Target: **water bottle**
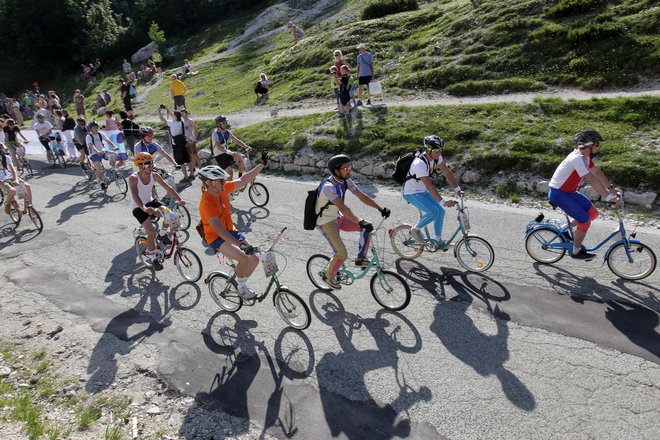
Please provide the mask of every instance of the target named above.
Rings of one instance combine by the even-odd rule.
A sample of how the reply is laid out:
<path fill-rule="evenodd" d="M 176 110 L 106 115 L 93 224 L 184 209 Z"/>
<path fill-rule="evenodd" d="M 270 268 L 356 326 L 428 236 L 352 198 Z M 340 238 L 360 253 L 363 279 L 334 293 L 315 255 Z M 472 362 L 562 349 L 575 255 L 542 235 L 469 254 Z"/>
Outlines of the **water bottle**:
<path fill-rule="evenodd" d="M 462 210 L 459 210 L 458 217 L 459 221 L 462 221 L 464 226 L 465 230 L 469 230 L 470 228 L 469 220 L 468 216 L 466 212 Z"/>

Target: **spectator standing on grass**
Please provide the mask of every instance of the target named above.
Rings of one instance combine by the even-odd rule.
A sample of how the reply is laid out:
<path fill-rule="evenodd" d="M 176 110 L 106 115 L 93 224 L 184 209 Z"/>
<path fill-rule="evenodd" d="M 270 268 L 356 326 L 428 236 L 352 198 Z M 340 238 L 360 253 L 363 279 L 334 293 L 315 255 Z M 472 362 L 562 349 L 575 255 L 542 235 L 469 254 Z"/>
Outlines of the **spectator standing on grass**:
<path fill-rule="evenodd" d="M 200 131 L 194 121 L 190 118 L 187 109 L 181 110 L 184 126 L 184 131 L 187 141 L 187 146 L 191 160 L 190 176 L 193 176 L 194 170 L 195 168 L 199 169 L 201 166 L 201 162 L 197 150 L 197 146 L 196 142 L 200 135 Z"/>
<path fill-rule="evenodd" d="M 358 98 L 357 105 L 362 105 L 361 98 L 362 100 L 362 92 L 363 86 L 366 86 L 368 96 L 367 105 L 371 105 L 369 87 L 369 83 L 373 80 L 374 74 L 374 63 L 372 54 L 366 51 L 366 46 L 361 42 L 357 47 L 359 53 L 357 57 L 358 94 Z"/>
<path fill-rule="evenodd" d="M 107 131 L 119 130 L 119 122 L 114 116 L 114 112 L 111 110 L 106 110 L 105 115 L 105 123 L 104 130 Z"/>
<path fill-rule="evenodd" d="M 265 73 L 261 73 L 259 81 L 256 84 L 254 91 L 257 96 L 257 98 L 259 98 L 259 94 L 262 94 L 261 98 L 265 97 L 268 93 L 270 85 L 269 81 Z"/>
<path fill-rule="evenodd" d="M 76 89 L 73 96 L 73 99 L 77 114 L 77 116 L 81 116 L 84 117 L 86 116 L 84 99 L 86 98 L 84 96 L 79 89 Z"/>
<path fill-rule="evenodd" d="M 337 71 L 339 71 L 342 65 L 349 65 L 349 67 L 351 67 L 349 63 L 346 62 L 341 51 L 342 50 L 335 50 L 333 51 L 334 59 L 334 67 L 335 65 Z"/>
<path fill-rule="evenodd" d="M 49 91 L 48 94 L 48 103 L 47 108 L 52 112 L 53 112 L 58 109 L 62 109 L 61 105 L 60 100 L 57 94 L 53 91 Z"/>
<path fill-rule="evenodd" d="M 174 110 L 180 110 L 185 108 L 185 99 L 186 87 L 184 83 L 180 80 L 178 78 L 176 74 L 171 74 L 170 92 L 174 102 Z"/>
<path fill-rule="evenodd" d="M 96 114 L 100 116 L 104 113 L 106 105 L 105 99 L 103 97 L 100 91 L 96 91 L 96 97 L 95 102 L 93 106 L 93 110 Z"/>
<path fill-rule="evenodd" d="M 168 125 L 172 142 L 172 147 L 174 159 L 177 165 L 180 166 L 184 177 L 182 181 L 186 181 L 193 180 L 191 158 L 187 146 L 187 141 L 185 133 L 185 124 L 182 119 L 182 113 L 176 109 L 173 113 L 166 106 L 161 105 L 158 110 L 160 120 Z M 166 110 L 169 120 L 162 115 L 162 110 Z"/>
<path fill-rule="evenodd" d="M 132 70 L 131 64 L 125 59 L 123 60 L 122 69 L 126 75 L 127 74 Z"/>
<path fill-rule="evenodd" d="M 20 106 L 19 102 L 15 99 L 14 98 L 10 98 L 10 102 L 9 115 L 13 117 L 18 125 L 22 125 L 23 123 L 23 117 L 21 113 Z"/>
<path fill-rule="evenodd" d="M 339 85 L 339 109 L 341 114 L 340 117 L 347 117 L 349 112 L 350 92 L 351 83 L 350 74 L 350 67 L 347 65 L 343 65 L 340 70 L 340 76 L 338 77 Z"/>
<path fill-rule="evenodd" d="M 134 117 L 133 116 L 133 112 L 131 99 L 130 92 L 130 86 L 123 79 L 119 79 L 120 89 L 120 96 L 123 103 L 124 109 L 130 118 Z"/>
<path fill-rule="evenodd" d="M 127 150 L 134 156 L 134 147 L 140 137 L 140 126 L 132 120 L 129 117 L 128 113 L 124 111 L 120 111 L 119 115 L 121 119 L 121 127 L 124 137 L 124 142 Z"/>
<path fill-rule="evenodd" d="M 76 126 L 76 122 L 67 110 L 62 110 L 63 125 L 62 126 L 63 135 L 66 141 L 68 154 L 72 156 L 75 155 L 75 147 L 73 139 L 74 130 Z M 74 154 L 70 153 L 74 152 Z"/>
<path fill-rule="evenodd" d="M 333 92 L 334 97 L 337 105 L 337 111 L 338 117 L 342 115 L 340 107 L 339 94 L 339 88 L 341 83 L 339 79 L 338 70 L 336 66 L 332 65 L 329 69 L 331 76 L 331 85 Z"/>
<path fill-rule="evenodd" d="M 161 69 L 162 65 L 162 55 L 156 50 L 154 50 L 152 57 L 153 61 L 155 65 L 155 71 L 159 76 L 162 71 Z"/>
<path fill-rule="evenodd" d="M 126 78 L 126 80 L 130 83 L 131 83 L 137 80 L 135 72 L 132 70 L 131 70 L 127 73 Z"/>

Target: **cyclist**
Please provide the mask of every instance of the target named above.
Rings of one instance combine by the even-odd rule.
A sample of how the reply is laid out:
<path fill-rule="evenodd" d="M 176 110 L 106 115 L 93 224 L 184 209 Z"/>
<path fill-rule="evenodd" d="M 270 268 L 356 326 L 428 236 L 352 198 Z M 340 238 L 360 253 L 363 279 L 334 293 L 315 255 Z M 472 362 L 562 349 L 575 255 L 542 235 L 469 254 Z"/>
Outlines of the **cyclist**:
<path fill-rule="evenodd" d="M 241 147 L 247 150 L 251 148 L 248 145 L 236 137 L 232 133 L 228 128 L 228 122 L 226 117 L 221 115 L 215 118 L 217 128 L 212 134 L 211 138 L 213 147 L 218 149 L 219 151 L 215 158 L 219 166 L 227 172 L 231 181 L 233 177 L 233 171 L 232 166 L 237 161 L 239 168 L 238 178 L 240 178 L 243 174 L 245 166 L 244 161 L 244 156 L 237 152 L 234 152 L 228 149 L 228 145 L 229 141 L 233 141 Z"/>
<path fill-rule="evenodd" d="M 447 246 L 441 239 L 445 211 L 444 207 L 453 207 L 457 202 L 453 200 L 446 200 L 442 198 L 430 178 L 436 170 L 440 169 L 459 196 L 464 194 L 458 183 L 458 179 L 447 165 L 442 156 L 442 149 L 444 145 L 443 139 L 436 135 L 431 135 L 424 138 L 425 151 L 418 155 L 412 162 L 402 189 L 404 199 L 424 213 L 417 223 L 410 230 L 411 236 L 418 242 L 424 245 L 425 241 L 419 230 L 432 222 L 434 222 L 434 240 L 442 247 Z"/>
<path fill-rule="evenodd" d="M 12 161 L 18 164 L 19 162 L 18 158 L 15 151 L 23 145 L 18 141 L 18 135 L 22 138 L 24 143 L 28 143 L 28 139 L 24 136 L 20 129 L 15 123 L 13 119 L 10 118 L 5 121 L 5 126 L 3 129 L 8 147 L 11 153 Z"/>
<path fill-rule="evenodd" d="M 229 175 L 219 166 L 215 165 L 205 166 L 198 171 L 198 176 L 202 183 L 202 194 L 199 209 L 204 230 L 205 240 L 210 247 L 237 262 L 236 271 L 236 278 L 239 295 L 245 299 L 252 299 L 257 295 L 249 287 L 246 282 L 259 263 L 259 258 L 254 255 L 248 255 L 250 246 L 243 233 L 238 231 L 232 221 L 229 194 L 245 186 L 260 173 L 265 164 L 259 164 L 236 181 L 229 181 Z"/>
<path fill-rule="evenodd" d="M 324 282 L 334 289 L 341 289 L 341 284 L 335 280 L 336 273 L 348 256 L 347 250 L 340 236 L 340 231 L 360 231 L 359 247 L 355 265 L 359 267 L 367 266 L 370 262 L 365 256 L 369 248 L 370 234 L 373 230 L 373 225 L 364 219 L 359 219 L 343 201 L 347 190 L 352 192 L 361 202 L 376 209 L 386 218 L 390 216 L 390 210 L 381 206 L 358 188 L 350 178 L 352 167 L 348 156 L 341 154 L 332 157 L 328 162 L 328 168 L 331 174 L 320 186 L 316 206 L 316 212 L 318 212 L 317 227 L 329 243 L 335 253 L 330 261 L 327 271 L 323 278 Z"/>
<path fill-rule="evenodd" d="M 154 157 L 157 152 L 164 157 L 177 168 L 180 168 L 172 156 L 165 151 L 158 143 L 153 140 L 154 130 L 149 126 L 143 126 L 139 129 L 141 140 L 134 147 L 134 153 L 137 154 L 141 152 L 145 152 L 150 154 Z"/>
<path fill-rule="evenodd" d="M 108 158 L 107 154 L 109 151 L 106 147 L 104 141 L 111 145 L 116 151 L 120 148 L 110 140 L 105 133 L 99 131 L 99 125 L 95 122 L 91 122 L 88 127 L 89 134 L 86 137 L 86 143 L 88 151 L 91 155 L 89 157 L 94 167 L 96 179 L 100 182 L 103 190 L 105 190 L 107 186 L 102 177 L 102 172 L 101 161 Z"/>
<path fill-rule="evenodd" d="M 182 207 L 185 203 L 175 189 L 166 183 L 158 173 L 152 173 L 154 165 L 154 159 L 152 155 L 141 151 L 134 156 L 134 164 L 138 167 L 138 171 L 129 176 L 128 182 L 131 193 L 132 214 L 144 229 L 147 235 L 147 245 L 148 255 L 151 259 L 155 270 L 162 270 L 163 267 L 158 258 L 156 250 L 155 231 L 152 223 L 151 218 L 162 204 L 159 200 L 154 200 L 152 196 L 154 184 L 157 183 L 161 185 L 171 197 L 175 198 Z M 172 241 L 167 234 L 167 229 L 169 226 L 165 220 L 161 229 L 160 228 L 158 239 L 166 245 L 171 245 Z"/>
<path fill-rule="evenodd" d="M 17 193 L 16 189 L 14 187 L 22 183 L 25 185 L 27 205 L 31 205 L 32 195 L 30 185 L 19 178 L 14 167 L 10 156 L 4 143 L 0 142 L 0 187 L 3 187 L 7 194 L 5 202 L 4 210 L 7 215 L 11 212 L 11 203 Z M 27 213 L 25 210 L 23 214 Z"/>
<path fill-rule="evenodd" d="M 51 150 L 49 144 L 50 139 L 49 138 L 53 132 L 53 126 L 50 122 L 46 121 L 45 114 L 43 113 L 37 113 L 37 122 L 33 123 L 33 128 L 36 132 L 39 140 L 42 145 L 46 150 L 48 161 L 52 160 Z"/>
<path fill-rule="evenodd" d="M 559 207 L 572 219 L 571 224 L 576 227 L 571 257 L 578 259 L 588 260 L 594 258 L 595 254 L 589 253 L 582 249 L 582 244 L 591 223 L 598 216 L 599 212 L 590 200 L 577 190 L 583 177 L 607 202 L 612 202 L 618 207 L 621 203 L 619 192 L 598 167 L 593 163 L 593 158 L 598 154 L 600 143 L 604 141 L 599 132 L 591 130 L 577 132 L 575 138 L 576 148 L 563 160 L 555 171 L 549 183 L 548 201 Z"/>

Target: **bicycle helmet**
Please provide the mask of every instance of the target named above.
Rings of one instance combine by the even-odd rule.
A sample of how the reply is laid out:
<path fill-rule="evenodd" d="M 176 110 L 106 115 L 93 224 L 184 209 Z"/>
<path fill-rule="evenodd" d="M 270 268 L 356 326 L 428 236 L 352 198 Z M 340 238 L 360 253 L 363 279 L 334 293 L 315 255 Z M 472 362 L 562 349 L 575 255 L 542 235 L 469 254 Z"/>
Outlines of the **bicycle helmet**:
<path fill-rule="evenodd" d="M 217 117 L 216 116 L 215 121 L 216 125 L 222 122 L 227 122 L 227 118 L 224 116 L 221 115 Z"/>
<path fill-rule="evenodd" d="M 135 165 L 138 166 L 142 165 L 149 162 L 153 162 L 154 160 L 153 156 L 150 154 L 146 152 L 140 152 L 135 155 L 134 160 Z"/>
<path fill-rule="evenodd" d="M 439 150 L 443 148 L 444 146 L 444 140 L 438 136 L 436 135 L 432 135 L 424 137 L 424 143 L 425 147 L 434 150 Z"/>
<path fill-rule="evenodd" d="M 140 128 L 140 133 L 142 137 L 145 137 L 149 135 L 154 133 L 154 130 L 149 126 L 143 126 L 141 127 Z"/>
<path fill-rule="evenodd" d="M 228 180 L 229 176 L 226 171 L 219 166 L 215 165 L 210 165 L 199 169 L 198 174 L 199 177 L 202 182 L 205 182 L 209 180 Z"/>
<path fill-rule="evenodd" d="M 8 118 L 5 122 L 8 124 L 10 124 L 10 125 L 15 123 L 15 122 L 12 118 Z"/>
<path fill-rule="evenodd" d="M 575 138 L 576 145 L 579 147 L 586 147 L 591 145 L 592 143 L 605 141 L 600 134 L 600 133 L 594 130 L 587 130 L 576 133 Z"/>
<path fill-rule="evenodd" d="M 351 160 L 347 155 L 339 154 L 341 155 L 336 155 L 329 159 L 328 163 L 327 164 L 329 170 L 334 176 L 334 171 L 338 170 L 342 167 L 341 166 L 352 161 Z"/>

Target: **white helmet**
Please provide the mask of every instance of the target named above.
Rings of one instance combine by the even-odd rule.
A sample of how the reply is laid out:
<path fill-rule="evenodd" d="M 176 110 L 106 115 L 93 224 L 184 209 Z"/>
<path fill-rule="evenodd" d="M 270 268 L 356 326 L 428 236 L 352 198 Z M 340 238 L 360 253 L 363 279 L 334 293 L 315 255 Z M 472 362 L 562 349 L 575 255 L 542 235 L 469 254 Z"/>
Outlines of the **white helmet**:
<path fill-rule="evenodd" d="M 202 182 L 205 182 L 209 180 L 228 180 L 229 176 L 226 171 L 221 168 L 220 166 L 216 165 L 210 165 L 199 169 L 198 174 L 199 177 Z"/>

